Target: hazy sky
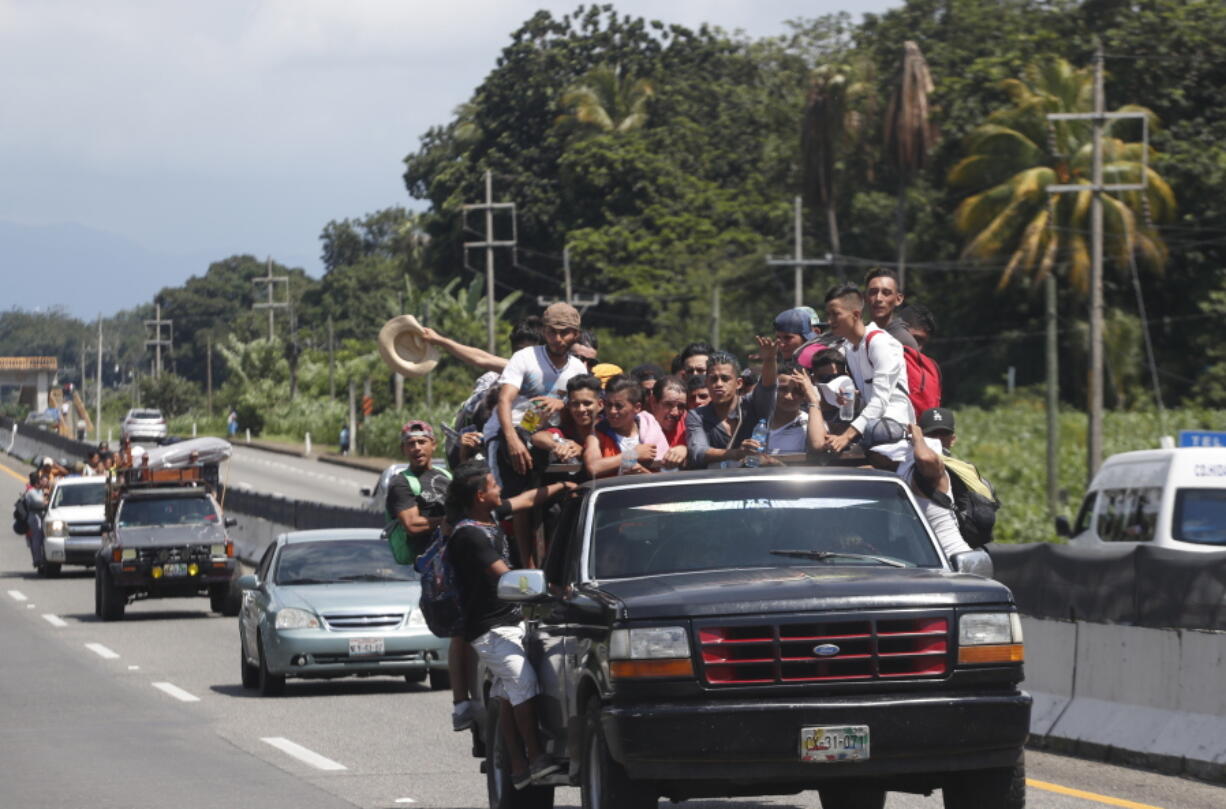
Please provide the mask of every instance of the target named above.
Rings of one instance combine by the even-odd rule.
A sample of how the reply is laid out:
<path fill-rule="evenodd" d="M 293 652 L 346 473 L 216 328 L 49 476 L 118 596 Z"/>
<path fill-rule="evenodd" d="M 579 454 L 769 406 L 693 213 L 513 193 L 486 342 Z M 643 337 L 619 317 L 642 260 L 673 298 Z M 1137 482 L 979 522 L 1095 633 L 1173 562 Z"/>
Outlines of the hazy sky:
<path fill-rule="evenodd" d="M 363 0 L 199 0 L 0 0 L 0 224 L 33 226 L 71 223 L 125 239 L 139 248 L 180 259 L 169 263 L 162 284 L 173 284 L 207 268 L 206 260 L 244 252 L 272 257 L 319 274 L 318 235 L 325 222 L 410 202 L 401 180 L 402 160 L 429 126 L 445 122 L 489 71 L 512 30 L 542 6 L 559 15 L 573 10 L 578 2 Z M 692 26 L 705 22 L 759 36 L 784 32 L 783 20 L 847 9 L 857 14 L 899 5 L 899 0 L 687 0 L 676 2 L 621 1 L 617 10 Z M 15 272 L 0 255 L 0 277 Z M 144 288 L 128 291 L 127 298 L 144 298 Z"/>

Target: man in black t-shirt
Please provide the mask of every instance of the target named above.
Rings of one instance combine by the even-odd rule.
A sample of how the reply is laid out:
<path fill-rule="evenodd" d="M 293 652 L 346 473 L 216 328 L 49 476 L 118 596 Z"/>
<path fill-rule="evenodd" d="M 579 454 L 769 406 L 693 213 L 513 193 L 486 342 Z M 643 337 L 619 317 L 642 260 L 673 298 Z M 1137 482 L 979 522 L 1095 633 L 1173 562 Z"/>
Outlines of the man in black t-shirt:
<path fill-rule="evenodd" d="M 559 763 L 544 753 L 539 741 L 534 704 L 539 689 L 536 674 L 524 651 L 525 626 L 519 605 L 501 601 L 497 595 L 498 578 L 510 570 L 508 540 L 498 523 L 518 511 L 530 509 L 562 491 L 574 490 L 576 484 L 565 482 L 529 490 L 503 501 L 500 487 L 486 466 L 478 461 L 458 467 L 448 490 L 447 511 L 453 530 L 447 542 L 447 556 L 456 577 L 461 596 L 464 637 L 496 678 L 490 696 L 504 701 L 499 726 L 509 753 L 512 781 L 519 790 L 560 769 Z"/>

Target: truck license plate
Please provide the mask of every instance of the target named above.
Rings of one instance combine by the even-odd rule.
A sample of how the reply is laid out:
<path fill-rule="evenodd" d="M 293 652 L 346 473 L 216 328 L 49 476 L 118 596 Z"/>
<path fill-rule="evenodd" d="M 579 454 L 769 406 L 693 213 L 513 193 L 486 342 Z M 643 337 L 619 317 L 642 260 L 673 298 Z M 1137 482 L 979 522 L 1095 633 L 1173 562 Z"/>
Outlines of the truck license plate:
<path fill-rule="evenodd" d="M 856 761 L 868 760 L 870 756 L 870 735 L 868 726 L 845 726 L 805 727 L 800 730 L 800 756 L 802 761 L 817 763 Z"/>
<path fill-rule="evenodd" d="M 163 568 L 164 576 L 168 578 L 173 577 L 182 577 L 187 575 L 189 566 L 185 563 L 167 563 Z"/>
<path fill-rule="evenodd" d="M 383 655 L 385 648 L 383 638 L 353 638 L 349 640 L 349 657 L 366 657 L 379 656 Z"/>

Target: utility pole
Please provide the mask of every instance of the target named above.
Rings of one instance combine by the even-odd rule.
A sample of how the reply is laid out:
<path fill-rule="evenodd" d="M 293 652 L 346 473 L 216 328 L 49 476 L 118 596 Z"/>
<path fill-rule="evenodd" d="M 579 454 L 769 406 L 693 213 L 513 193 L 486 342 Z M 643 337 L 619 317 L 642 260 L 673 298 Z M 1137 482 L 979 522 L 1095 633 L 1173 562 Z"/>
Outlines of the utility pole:
<path fill-rule="evenodd" d="M 830 253 L 824 260 L 812 259 L 807 260 L 803 258 L 802 197 L 798 195 L 794 199 L 794 256 L 790 258 L 767 256 L 767 266 L 792 266 L 794 270 L 794 307 L 803 306 L 803 268 L 808 267 L 830 267 L 833 263 Z"/>
<path fill-rule="evenodd" d="M 102 322 L 100 312 L 97 319 L 98 330 L 97 347 L 95 407 L 95 443 L 101 443 L 101 411 L 102 377 Z"/>
<path fill-rule="evenodd" d="M 712 310 L 711 347 L 718 350 L 720 346 L 721 326 L 721 286 L 718 280 L 713 283 L 712 290 Z"/>
<path fill-rule="evenodd" d="M 155 348 L 155 359 L 153 371 L 154 379 L 159 378 L 162 371 L 162 346 L 166 347 L 169 352 L 173 342 L 173 320 L 162 320 L 159 300 L 155 300 L 155 319 L 144 321 L 145 326 L 154 328 L 153 338 L 145 342 L 146 349 L 151 346 Z M 168 332 L 167 338 L 162 338 L 162 326 L 167 326 Z"/>
<path fill-rule="evenodd" d="M 213 390 L 213 370 L 211 337 L 206 338 L 206 413 L 208 418 L 211 419 L 213 414 L 212 398 Z"/>
<path fill-rule="evenodd" d="M 334 401 L 336 395 L 335 380 L 334 332 L 332 316 L 330 313 L 327 320 L 328 332 L 328 380 L 329 384 L 330 398 Z"/>
<path fill-rule="evenodd" d="M 496 351 L 494 256 L 494 247 L 515 247 L 517 243 L 517 232 L 515 203 L 493 203 L 492 182 L 492 172 L 487 169 L 484 175 L 485 189 L 485 200 L 483 204 L 466 204 L 462 206 L 462 215 L 466 218 L 468 211 L 484 211 L 485 237 L 483 241 L 464 241 L 464 249 L 485 247 L 486 267 L 487 339 L 487 349 L 491 354 Z M 512 226 L 512 238 L 508 240 L 494 240 L 494 211 L 496 210 L 510 210 Z"/>
<path fill-rule="evenodd" d="M 271 342 L 275 336 L 275 327 L 274 314 L 276 309 L 289 307 L 289 276 L 273 276 L 271 257 L 267 258 L 267 275 L 263 277 L 252 278 L 254 284 L 264 284 L 266 288 L 267 302 L 253 304 L 253 308 L 258 309 L 268 309 L 268 322 L 269 334 L 268 338 Z M 275 297 L 274 288 L 277 283 L 285 283 L 285 301 L 274 302 Z"/>
<path fill-rule="evenodd" d="M 1046 341 L 1046 359 L 1047 371 L 1046 414 L 1047 434 L 1046 451 L 1047 497 L 1050 518 L 1054 519 L 1059 510 L 1059 462 L 1058 458 L 1059 440 L 1059 397 L 1057 303 L 1057 281 L 1054 273 L 1049 273 L 1044 282 L 1047 326 Z"/>
<path fill-rule="evenodd" d="M 564 298 L 537 296 L 538 305 L 545 307 L 558 302 L 565 302 L 577 308 L 582 315 L 588 308 L 600 304 L 603 297 L 597 293 L 588 298 L 576 297 L 573 292 L 572 280 L 569 256 L 569 247 L 565 246 L 563 250 Z"/>
<path fill-rule="evenodd" d="M 1103 233 L 1102 192 L 1143 191 L 1147 188 L 1148 160 L 1148 122 L 1144 113 L 1106 113 L 1103 69 L 1104 57 L 1101 41 L 1096 40 L 1094 68 L 1094 111 L 1090 113 L 1055 113 L 1046 115 L 1049 121 L 1088 120 L 1092 122 L 1092 164 L 1091 183 L 1055 184 L 1047 186 L 1048 193 L 1091 193 L 1091 266 L 1089 316 L 1089 369 L 1087 395 L 1088 422 L 1087 441 L 1087 480 L 1092 479 L 1102 462 L 1103 444 L 1102 424 L 1103 420 Z M 1103 184 L 1102 130 L 1106 121 L 1126 118 L 1140 119 L 1142 123 L 1143 142 L 1141 183 Z"/>

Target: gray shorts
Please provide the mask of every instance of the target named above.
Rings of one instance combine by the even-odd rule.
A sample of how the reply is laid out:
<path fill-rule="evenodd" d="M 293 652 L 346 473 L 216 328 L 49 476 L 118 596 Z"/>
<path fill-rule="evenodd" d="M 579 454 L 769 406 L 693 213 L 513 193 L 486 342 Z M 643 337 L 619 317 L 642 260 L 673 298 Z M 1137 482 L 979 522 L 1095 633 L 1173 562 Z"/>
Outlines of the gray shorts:
<path fill-rule="evenodd" d="M 495 627 L 470 642 L 481 661 L 489 668 L 495 679 L 491 693 L 491 698 L 506 698 L 514 707 L 532 698 L 539 692 L 537 677 L 531 664 L 527 659 L 523 644 L 526 628 L 521 624 Z"/>

